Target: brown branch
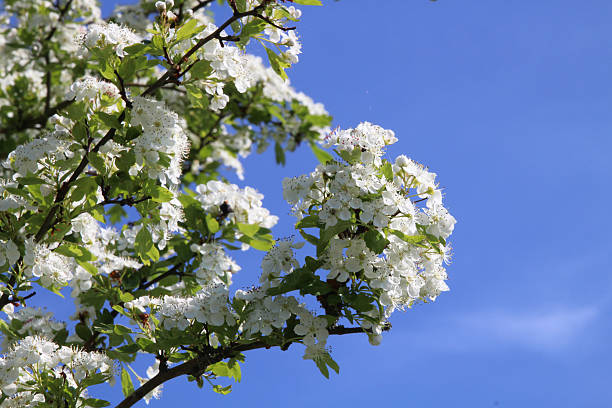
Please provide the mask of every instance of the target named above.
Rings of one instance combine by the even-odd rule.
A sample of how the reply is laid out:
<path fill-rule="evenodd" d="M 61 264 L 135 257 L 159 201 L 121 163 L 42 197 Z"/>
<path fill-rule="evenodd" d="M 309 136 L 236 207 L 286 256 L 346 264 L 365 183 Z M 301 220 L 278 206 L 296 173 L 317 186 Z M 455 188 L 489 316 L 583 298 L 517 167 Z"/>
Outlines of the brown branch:
<path fill-rule="evenodd" d="M 46 47 L 44 58 L 45 62 L 45 85 L 46 89 L 45 102 L 45 112 L 49 111 L 50 107 L 51 99 L 51 88 L 52 82 L 51 78 L 50 61 L 50 49 Z M 69 9 L 73 0 L 69 0 L 63 8 L 59 8 L 59 2 L 56 3 L 56 7 L 60 11 L 57 24 L 53 27 L 43 41 L 50 41 Z"/>
<path fill-rule="evenodd" d="M 163 86 L 158 89 L 163 89 L 170 90 L 184 94 L 188 93 L 185 90 L 177 88 L 176 86 Z M 127 84 L 126 82 L 125 86 L 130 87 L 137 87 L 146 88 L 150 86 L 151 84 L 128 83 Z"/>
<path fill-rule="evenodd" d="M 295 27 L 286 27 L 278 25 L 275 23 L 270 19 L 269 18 L 262 15 L 257 15 L 254 17 L 256 17 L 266 22 L 274 27 L 283 31 L 289 31 L 294 30 L 297 28 Z"/>
<path fill-rule="evenodd" d="M 59 2 L 56 2 L 55 6 L 60 12 L 58 19 L 58 25 L 54 26 L 49 33 L 45 38 L 44 41 L 49 41 L 53 36 L 62 20 L 68 11 L 70 7 L 73 0 L 68 0 L 68 1 L 64 7 L 65 8 L 60 8 L 59 6 Z"/>
<path fill-rule="evenodd" d="M 141 202 L 147 201 L 147 200 L 151 199 L 151 196 L 144 196 L 144 197 L 137 199 L 133 197 L 121 198 L 107 199 L 97 204 L 97 206 L 113 204 L 132 206 Z"/>
<path fill-rule="evenodd" d="M 55 213 L 61 208 L 61 203 L 66 196 L 71 186 L 85 169 L 89 162 L 87 152 L 86 152 L 81 161 L 68 180 L 63 183 L 57 193 L 53 205 L 35 236 L 35 241 L 38 242 L 44 237 L 48 230 L 56 224 L 59 220 L 55 217 Z M 113 138 L 117 130 L 116 128 L 111 128 L 106 134 L 91 150 L 91 152 L 98 152 L 100 148 Z M 125 118 L 125 109 L 118 118 L 120 124 Z"/>
<path fill-rule="evenodd" d="M 125 86 L 123 79 L 117 71 L 118 70 L 114 70 L 114 72 L 118 80 L 120 86 L 119 87 L 120 95 L 123 100 L 128 108 L 132 109 L 132 103 L 128 98 L 126 93 Z"/>
<path fill-rule="evenodd" d="M 215 1 L 213 0 L 202 0 L 204 1 L 200 1 L 199 4 L 198 4 L 191 9 L 194 13 L 198 10 L 205 7 Z"/>
<path fill-rule="evenodd" d="M 180 277 L 184 276 L 184 272 L 178 272 L 178 269 L 183 266 L 183 262 L 181 262 L 169 270 L 163 273 L 152 280 L 150 281 L 145 282 L 141 282 L 141 283 L 137 289 L 137 290 L 141 290 L 146 289 L 152 285 L 162 280 L 167 277 L 174 275 L 178 275 Z"/>
<path fill-rule="evenodd" d="M 210 352 L 171 368 L 154 376 L 122 401 L 114 408 L 128 408 L 132 406 L 150 392 L 160 385 L 174 378 L 184 375 L 190 375 L 198 377 L 205 373 L 210 365 L 228 358 L 233 357 L 242 352 L 262 348 L 268 348 L 271 346 L 261 341 L 257 341 L 247 344 L 232 343 L 229 347 L 208 350 Z M 329 329 L 330 335 L 340 335 L 367 332 L 360 327 L 350 328 L 339 326 Z"/>
<path fill-rule="evenodd" d="M 186 69 L 181 72 L 180 69 L 181 64 L 187 62 L 191 56 L 199 50 L 203 46 L 213 39 L 221 40 L 221 35 L 224 30 L 234 22 L 248 16 L 252 16 L 260 18 L 264 17 L 259 14 L 267 5 L 272 0 L 264 0 L 261 4 L 249 11 L 238 13 L 234 12 L 234 14 L 220 26 L 215 31 L 199 41 L 180 58 L 176 65 L 172 67 L 160 78 L 146 90 L 142 94 L 143 96 L 151 94 L 164 85 L 171 82 L 177 83 L 180 77 L 190 70 L 194 64 L 189 65 Z"/>

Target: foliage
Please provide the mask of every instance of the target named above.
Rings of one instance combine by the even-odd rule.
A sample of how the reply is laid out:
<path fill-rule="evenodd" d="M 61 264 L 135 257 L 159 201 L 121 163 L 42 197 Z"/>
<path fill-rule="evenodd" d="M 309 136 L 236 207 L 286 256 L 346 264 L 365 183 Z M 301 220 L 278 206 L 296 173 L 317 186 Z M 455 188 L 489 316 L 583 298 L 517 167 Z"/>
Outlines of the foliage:
<path fill-rule="evenodd" d="M 163 382 L 181 376 L 224 395 L 232 390 L 217 381 L 222 377 L 241 382 L 241 365 L 248 350 L 304 344 L 304 359 L 312 359 L 323 375 L 340 371 L 326 346 L 329 335 L 365 333 L 373 344 L 379 344 L 392 312 L 438 296 L 447 289 L 444 264 L 450 258 L 449 238 L 456 220 L 445 210 L 435 174 L 403 155 L 392 161 L 383 158 L 386 146 L 397 141 L 393 132 L 365 122 L 353 129 L 330 131 L 331 118 L 322 106 L 288 85 L 286 70 L 300 58 L 301 46 L 293 26 L 302 13 L 289 3 L 318 6 L 319 0 L 227 0 L 165 0 L 118 7 L 112 16 L 103 20 L 94 0 L 21 1 L 4 0 L 0 46 L 5 62 L 0 69 L 0 237 L 0 307 L 6 316 L 0 323 L 6 355 L 0 360 L 0 406 L 104 407 L 110 403 L 88 396 L 89 386 L 119 380 L 125 398 L 117 407 L 129 407 L 142 399 L 159 398 Z M 241 158 L 273 146 L 277 162 L 283 165 L 288 153 L 307 143 L 321 164 L 310 174 L 283 180 L 283 192 L 297 219 L 295 229 L 306 242 L 274 238 L 272 228 L 279 220 L 263 206 L 261 193 L 250 187 L 240 188 L 223 177 L 230 170 L 242 178 Z M 265 251 L 258 287 L 231 292 L 232 276 L 241 269 L 230 254 L 235 249 Z M 74 325 L 56 321 L 51 313 L 25 305 L 37 290 L 49 290 L 61 297 L 69 291 L 75 305 Z M 144 378 L 129 365 L 145 354 L 156 358 Z M 269 65 L 245 51 L 250 44 L 262 46 Z M 224 22 L 213 21 L 212 8 L 229 7 L 229 16 Z M 299 261 L 295 252 L 308 242 L 316 256 Z"/>

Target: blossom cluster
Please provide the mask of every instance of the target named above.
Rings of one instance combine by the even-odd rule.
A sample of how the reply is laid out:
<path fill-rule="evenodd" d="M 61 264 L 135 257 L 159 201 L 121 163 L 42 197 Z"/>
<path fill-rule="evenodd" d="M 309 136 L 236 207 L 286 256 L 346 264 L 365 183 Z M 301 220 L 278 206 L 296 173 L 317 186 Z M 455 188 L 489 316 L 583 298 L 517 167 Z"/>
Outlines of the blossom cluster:
<path fill-rule="evenodd" d="M 291 204 L 298 219 L 313 217 L 322 231 L 332 231 L 332 237 L 321 255 L 324 262 L 322 268 L 328 270 L 327 279 L 344 284 L 349 280 L 366 283 L 385 309 L 384 315 L 375 318 L 387 318 L 395 309 L 412 305 L 416 301 L 427 298 L 434 300 L 441 292 L 449 290 L 446 284 L 447 275 L 443 264 L 449 260 L 451 247 L 445 242 L 454 229 L 455 220 L 442 204 L 442 196 L 435 180 L 435 174 L 405 156 L 399 156 L 393 164 L 383 159 L 384 148 L 397 140 L 392 132 L 366 122 L 353 129 L 332 133 L 326 140 L 327 146 L 334 146 L 343 161 L 331 161 L 320 165 L 311 174 L 283 180 L 284 197 Z M 363 324 L 372 330 L 369 319 L 364 319 Z"/>
<path fill-rule="evenodd" d="M 0 358 L 0 407 L 54 405 L 64 391 L 81 400 L 72 405 L 87 408 L 86 387 L 113 379 L 112 357 L 124 362 L 154 349 L 158 361 L 146 371 L 149 379 L 171 364 L 190 360 L 195 352 L 211 352 L 227 357 L 237 343 L 249 347 L 304 344 L 304 358 L 329 365 L 327 336 L 344 332 L 340 318 L 358 324 L 376 345 L 392 311 L 434 298 L 448 289 L 445 265 L 450 259 L 449 237 L 456 222 L 443 205 L 435 173 L 403 155 L 392 162 L 385 159 L 385 148 L 397 140 L 392 132 L 365 122 L 354 129 L 330 132 L 326 108 L 292 87 L 283 70 L 300 59 L 301 41 L 293 29 L 281 29 L 302 16 L 300 11 L 284 2 L 253 0 L 230 2 L 233 24 L 215 25 L 208 2 L 182 0 L 174 10 L 174 0 L 144 0 L 122 8 L 104 23 L 95 0 L 11 1 L 0 13 L 0 52 L 7 60 L 0 68 L 0 157 L 4 158 L 0 182 L 0 276 L 2 282 L 4 356 Z M 242 178 L 241 159 L 272 144 L 279 164 L 301 143 L 310 144 L 322 163 L 313 173 L 283 180 L 283 193 L 298 219 L 297 229 L 307 241 L 316 245 L 316 258 L 307 257 L 302 267 L 296 256 L 303 244 L 292 238 L 274 241 L 270 230 L 279 220 L 262 206 L 263 195 L 251 187 L 241 188 L 224 180 L 219 165 L 230 167 Z M 261 263 L 260 287 L 230 293 L 233 275 L 242 269 L 229 254 L 236 241 L 267 252 Z M 33 283 L 57 293 L 70 286 L 76 312 L 69 318 L 78 322 L 75 328 L 54 320 L 51 313 L 24 305 L 34 296 Z M 269 68 L 261 58 L 244 52 L 250 38 L 267 45 Z M 295 291 L 315 297 L 326 314 L 307 308 L 307 299 L 288 294 Z M 335 150 L 340 159 L 329 159 L 313 141 Z M 258 8 L 259 16 L 236 17 L 237 10 Z M 129 329 L 117 324 L 120 312 L 130 318 Z M 143 398 L 160 396 L 159 385 Z M 221 27 L 232 27 L 233 34 L 215 32 Z M 122 372 L 123 390 L 132 386 Z M 319 229 L 319 237 L 306 233 L 307 228 Z M 69 347 L 76 344 L 105 354 Z M 102 406 L 104 402 L 92 399 L 89 403 Z M 148 380 L 134 373 L 141 384 Z"/>
<path fill-rule="evenodd" d="M 292 316 L 299 317 L 298 323 L 293 328 L 293 332 L 300 338 L 302 343 L 306 346 L 304 358 L 309 359 L 326 352 L 325 347 L 329 333 L 327 329 L 328 325 L 327 319 L 321 316 L 315 316 L 292 296 L 269 296 L 263 288 L 258 288 L 249 290 L 238 290 L 235 295 L 235 299 L 246 303 L 244 316 L 241 324 L 241 328 L 244 334 L 252 336 L 260 335 L 268 337 L 274 330 L 283 328 Z"/>
<path fill-rule="evenodd" d="M 223 247 L 217 243 L 212 242 L 200 245 L 196 244 L 192 244 L 189 249 L 196 254 L 196 261 L 199 265 L 195 271 L 197 280 L 200 285 L 205 286 L 212 284 L 222 284 L 231 285 L 231 278 L 232 274 L 237 273 L 241 268 L 236 262 L 227 255 Z"/>
<path fill-rule="evenodd" d="M 53 317 L 53 313 L 44 310 L 40 308 L 23 307 L 16 311 L 12 304 L 8 304 L 3 309 L 7 316 L 11 327 L 19 337 L 23 338 L 29 336 L 40 336 L 46 338 L 53 338 L 56 333 L 66 327 L 65 323 L 57 321 Z M 7 349 L 10 344 L 12 344 L 12 340 L 5 336 L 3 344 L 3 349 Z"/>
<path fill-rule="evenodd" d="M 134 151 L 136 155 L 136 164 L 130 169 L 130 173 L 136 174 L 144 168 L 151 179 L 159 179 L 163 185 L 171 184 L 176 185 L 180 183 L 179 179 L 182 172 L 181 164 L 189 149 L 189 142 L 180 125 L 178 115 L 166 108 L 164 102 L 142 97 L 135 97 L 133 102 L 132 115 L 132 124 L 142 126 L 143 132 L 134 142 Z"/>
<path fill-rule="evenodd" d="M 119 90 L 115 85 L 109 82 L 99 80 L 91 76 L 86 76 L 71 84 L 70 91 L 66 94 L 67 99 L 74 99 L 77 101 L 85 101 L 90 103 L 103 94 L 112 100 L 118 99 L 120 95 Z"/>
<path fill-rule="evenodd" d="M 19 248 L 17 246 L 12 240 L 4 241 L 0 240 L 0 267 L 5 265 L 9 267 L 16 263 L 20 256 Z"/>
<path fill-rule="evenodd" d="M 295 257 L 294 250 L 303 247 L 304 242 L 294 243 L 293 239 L 278 240 L 276 244 L 271 250 L 267 252 L 263 259 L 261 264 L 262 272 L 260 278 L 263 291 L 276 286 L 281 282 L 276 278 L 280 278 L 283 272 L 287 274 L 291 273 L 294 269 L 299 267 L 299 263 Z"/>
<path fill-rule="evenodd" d="M 99 272 L 103 274 L 108 275 L 117 270 L 121 271 L 127 268 L 136 270 L 141 268 L 142 264 L 130 257 L 131 251 L 134 245 L 134 236 L 128 235 L 133 229 L 125 229 L 121 235 L 116 229 L 109 227 L 104 228 L 89 213 L 82 213 L 71 221 L 71 232 L 95 258 L 93 262 Z M 92 287 L 93 282 L 91 273 L 78 266 L 70 283 L 72 290 L 71 296 L 77 298 L 81 293 L 86 291 Z"/>
<path fill-rule="evenodd" d="M 58 345 L 44 338 L 36 336 L 28 336 L 11 347 L 4 357 L 0 358 L 0 390 L 8 396 L 15 396 L 19 391 L 34 394 L 43 389 L 44 385 L 37 382 L 31 383 L 32 379 L 42 378 L 37 374 L 42 371 L 50 374 L 56 378 L 62 378 L 71 386 L 76 388 L 79 383 L 97 373 L 102 374 L 105 379 L 109 380 L 113 378 L 113 361 L 102 353 L 94 352 L 87 352 L 76 348 Z M 43 402 L 44 398 L 37 397 L 34 401 Z M 24 395 L 17 395 L 18 399 Z"/>
<path fill-rule="evenodd" d="M 195 321 L 215 326 L 221 326 L 225 324 L 234 325 L 236 321 L 235 316 L 228 306 L 228 288 L 224 285 L 211 285 L 204 287 L 193 296 L 189 297 L 167 295 L 162 298 L 156 298 L 144 296 L 125 303 L 124 307 L 128 310 L 137 313 L 144 313 L 148 307 L 152 313 L 157 313 L 161 328 L 168 330 L 175 328 L 184 330 Z"/>
<path fill-rule="evenodd" d="M 81 44 L 89 49 L 96 48 L 102 48 L 110 46 L 118 57 L 123 57 L 125 54 L 124 48 L 140 42 L 143 39 L 133 31 L 127 27 L 121 26 L 114 23 L 105 23 L 103 24 L 93 24 L 89 26 L 86 32 L 79 39 Z"/>
<path fill-rule="evenodd" d="M 38 278 L 41 286 L 49 288 L 60 288 L 69 284 L 72 278 L 77 265 L 74 259 L 54 252 L 48 245 L 37 243 L 31 238 L 25 241 L 25 254 L 23 261 L 26 266 L 25 275 L 31 278 Z"/>
<path fill-rule="evenodd" d="M 269 210 L 262 206 L 263 195 L 253 188 L 248 186 L 243 189 L 234 184 L 225 183 L 217 180 L 211 180 L 205 184 L 198 185 L 196 188 L 197 195 L 195 197 L 201 204 L 203 209 L 214 217 L 223 219 L 227 222 L 247 224 L 255 224 L 265 228 L 271 228 L 277 223 L 278 217 L 270 214 Z"/>
<path fill-rule="evenodd" d="M 223 285 L 210 285 L 204 287 L 192 297 L 166 295 L 161 298 L 143 296 L 125 303 L 124 307 L 138 320 L 143 313 L 149 312 L 157 315 L 160 329 L 169 330 L 175 329 L 184 330 L 196 322 L 209 325 L 208 329 L 211 334 L 216 333 L 213 326 L 234 325 L 239 324 L 239 329 L 243 335 L 248 337 L 269 336 L 272 332 L 284 328 L 291 317 L 300 317 L 293 329 L 293 333 L 298 336 L 306 347 L 305 359 L 317 349 L 323 353 L 329 333 L 327 329 L 328 323 L 324 317 L 314 315 L 293 296 L 269 296 L 264 289 L 238 290 L 235 295 L 235 302 L 242 303 L 241 312 L 237 313 L 229 304 L 227 287 Z M 215 334 L 211 343 L 218 344 L 218 338 Z"/>
<path fill-rule="evenodd" d="M 57 161 L 72 157 L 74 154 L 69 148 L 71 141 L 62 138 L 64 132 L 55 132 L 44 137 L 33 140 L 26 144 L 20 145 L 11 153 L 3 164 L 4 167 L 13 171 L 13 178 L 26 176 L 30 173 L 35 174 L 53 164 Z"/>

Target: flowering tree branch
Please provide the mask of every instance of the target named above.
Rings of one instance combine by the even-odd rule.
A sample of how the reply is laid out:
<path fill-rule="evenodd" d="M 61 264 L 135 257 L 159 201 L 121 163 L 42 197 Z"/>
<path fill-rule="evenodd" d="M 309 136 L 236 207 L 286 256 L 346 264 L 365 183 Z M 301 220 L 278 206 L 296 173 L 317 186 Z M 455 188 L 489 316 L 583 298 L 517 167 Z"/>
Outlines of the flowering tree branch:
<path fill-rule="evenodd" d="M 133 22 L 157 9 L 156 19 L 133 28 L 99 19 L 97 6 L 84 2 L 68 12 L 71 1 L 55 4 L 58 13 L 40 14 L 39 0 L 16 5 L 9 1 L 3 21 L 19 21 L 15 26 L 0 28 L 14 47 L 3 49 L 6 64 L 0 65 L 0 116 L 6 125 L 1 154 L 7 155 L 0 179 L 0 307 L 6 315 L 0 325 L 9 347 L 0 364 L 0 397 L 19 407 L 61 401 L 68 407 L 108 405 L 86 394 L 87 387 L 109 381 L 115 374 L 111 368 L 149 354 L 157 360 L 147 371 L 148 381 L 134 372 L 142 386 L 134 391 L 131 373 L 123 367 L 120 375 L 125 399 L 118 408 L 161 394 L 158 387 L 170 379 L 185 375 L 210 382 L 215 392 L 230 392 L 214 382 L 220 377 L 239 379 L 245 351 L 279 346 L 283 351 L 295 343 L 305 346 L 304 359 L 313 361 L 324 376 L 340 369 L 327 348 L 328 336 L 363 332 L 372 344 L 379 344 L 392 312 L 434 299 L 447 289 L 445 264 L 451 255 L 448 240 L 456 221 L 442 205 L 442 191 L 431 171 L 404 156 L 389 161 L 385 148 L 397 140 L 393 132 L 364 121 L 354 129 L 330 131 L 331 119 L 324 107 L 289 85 L 285 70 L 300 59 L 301 44 L 290 22 L 299 20 L 302 12 L 283 0 L 228 1 L 232 15 L 217 27 L 203 11 L 212 1 L 158 0 L 154 6 L 138 4 L 122 8 L 113 21 Z M 295 230 L 307 242 L 275 238 L 272 229 L 279 219 L 263 206 L 263 195 L 250 186 L 242 188 L 225 180 L 226 170 L 242 178 L 244 157 L 272 146 L 279 165 L 301 143 L 309 146 L 320 163 L 312 173 L 283 180 L 283 195 L 297 219 Z M 74 327 L 53 319 L 52 314 L 29 306 L 35 284 L 57 294 L 69 286 L 75 301 Z M 229 254 L 236 249 L 265 251 L 257 286 L 230 292 L 234 274 L 242 268 Z M 22 22 L 32 18 L 52 31 L 42 53 Z M 244 51 L 252 39 L 264 46 L 269 65 Z M 312 255 L 298 259 L 299 249 L 307 243 L 313 246 Z M 54 94 L 65 93 L 65 100 L 53 107 Z M 75 34 L 75 44 L 57 41 Z M 53 129 L 45 129 L 49 116 L 53 115 Z M 55 59 L 65 69 L 57 76 Z M 24 55 L 34 63 L 21 67 Z M 44 106 L 42 116 L 29 115 Z"/>
<path fill-rule="evenodd" d="M 243 352 L 262 348 L 269 349 L 271 345 L 261 341 L 255 341 L 255 342 L 244 344 L 235 343 L 226 348 L 218 349 L 211 348 L 198 357 L 164 371 L 160 371 L 160 373 L 150 379 L 119 403 L 115 408 L 128 408 L 132 406 L 157 387 L 170 380 L 185 375 L 190 375 L 197 378 L 204 374 L 209 366 L 225 359 L 234 357 Z M 360 333 L 364 333 L 364 329 L 360 327 L 354 327 L 348 328 L 341 326 L 330 328 L 329 334 L 334 335 L 342 335 Z M 278 346 L 286 347 L 293 342 L 288 342 Z"/>

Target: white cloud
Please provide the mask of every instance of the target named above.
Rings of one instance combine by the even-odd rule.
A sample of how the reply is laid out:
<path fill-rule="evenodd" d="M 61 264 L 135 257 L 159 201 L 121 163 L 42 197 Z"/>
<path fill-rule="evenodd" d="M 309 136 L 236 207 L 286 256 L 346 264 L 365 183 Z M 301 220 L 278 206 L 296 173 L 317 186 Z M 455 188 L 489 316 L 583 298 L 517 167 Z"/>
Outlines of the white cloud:
<path fill-rule="evenodd" d="M 505 309 L 500 309 L 483 312 L 468 312 L 437 319 L 424 323 L 421 327 L 413 325 L 408 329 L 396 328 L 382 342 L 398 342 L 404 345 L 408 343 L 420 349 L 431 349 L 448 352 L 475 352 L 494 351 L 511 348 L 518 348 L 544 352 L 559 352 L 573 346 L 584 337 L 585 332 L 593 332 L 593 324 L 600 315 L 601 307 L 586 306 L 573 309 L 557 308 L 512 311 Z"/>
<path fill-rule="evenodd" d="M 591 323 L 596 319 L 599 313 L 599 309 L 595 307 L 584 307 L 575 309 L 562 309 L 532 312 L 514 312 L 502 311 L 470 314 L 457 318 L 455 322 L 460 331 L 470 333 L 470 337 L 481 340 L 491 345 L 517 345 L 541 350 L 552 351 L 561 349 L 571 345 L 586 328 Z"/>

